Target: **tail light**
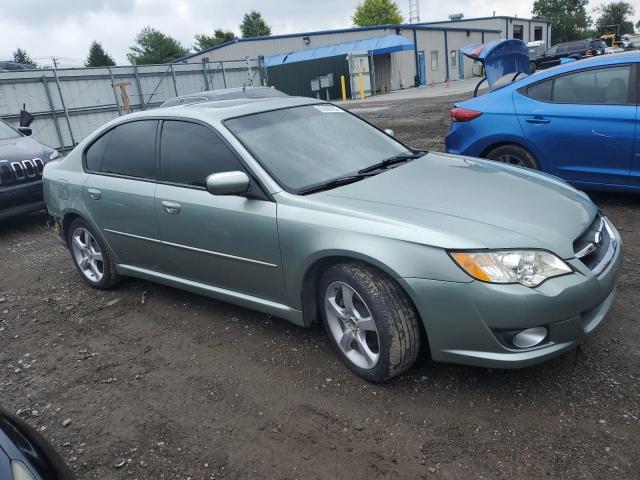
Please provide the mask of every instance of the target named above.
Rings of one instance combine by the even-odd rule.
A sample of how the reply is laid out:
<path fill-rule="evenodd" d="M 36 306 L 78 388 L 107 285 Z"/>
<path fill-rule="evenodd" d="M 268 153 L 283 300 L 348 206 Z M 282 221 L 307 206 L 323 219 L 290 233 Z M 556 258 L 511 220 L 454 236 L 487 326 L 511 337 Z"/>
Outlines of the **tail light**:
<path fill-rule="evenodd" d="M 593 50 L 594 49 L 591 48 L 587 49 L 586 54 L 587 57 L 592 56 L 593 56 Z"/>
<path fill-rule="evenodd" d="M 450 111 L 451 117 L 454 122 L 467 122 L 472 120 L 482 115 L 482 112 L 477 111 L 469 109 L 461 108 L 456 107 Z"/>

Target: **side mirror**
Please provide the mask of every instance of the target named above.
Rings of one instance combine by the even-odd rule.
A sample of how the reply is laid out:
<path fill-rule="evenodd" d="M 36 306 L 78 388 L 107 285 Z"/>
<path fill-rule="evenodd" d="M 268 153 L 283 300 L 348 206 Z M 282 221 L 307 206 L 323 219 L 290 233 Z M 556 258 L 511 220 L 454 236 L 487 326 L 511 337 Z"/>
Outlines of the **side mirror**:
<path fill-rule="evenodd" d="M 18 127 L 17 130 L 22 134 L 26 136 L 31 136 L 32 134 L 32 129 L 28 127 Z"/>
<path fill-rule="evenodd" d="M 206 189 L 210 194 L 222 196 L 227 195 L 240 195 L 245 193 L 249 190 L 250 184 L 250 179 L 246 173 L 239 171 L 233 171 L 231 172 L 226 172 L 209 175 L 206 180 Z"/>
<path fill-rule="evenodd" d="M 395 137 L 395 133 L 394 130 L 390 129 L 384 129 L 384 131 L 387 135 L 391 137 Z"/>

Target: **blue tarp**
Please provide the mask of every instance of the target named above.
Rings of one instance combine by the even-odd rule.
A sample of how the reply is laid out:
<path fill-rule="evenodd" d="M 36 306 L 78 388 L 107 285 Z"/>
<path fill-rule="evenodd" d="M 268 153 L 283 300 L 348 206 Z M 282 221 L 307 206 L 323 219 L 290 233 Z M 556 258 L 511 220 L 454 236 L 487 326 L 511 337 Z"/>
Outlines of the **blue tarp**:
<path fill-rule="evenodd" d="M 353 52 L 366 52 L 370 55 L 375 55 L 415 49 L 415 45 L 401 35 L 389 35 L 359 41 L 343 43 L 321 47 L 302 50 L 289 53 L 272 56 L 265 58 L 265 66 L 267 67 L 336 56 L 343 55 Z"/>
<path fill-rule="evenodd" d="M 500 40 L 478 45 L 469 45 L 461 48 L 462 53 L 470 58 L 477 60 L 483 63 L 485 68 L 485 75 L 490 86 L 505 75 L 518 72 L 523 73 L 530 73 L 528 50 L 525 43 L 520 40 L 514 39 Z"/>

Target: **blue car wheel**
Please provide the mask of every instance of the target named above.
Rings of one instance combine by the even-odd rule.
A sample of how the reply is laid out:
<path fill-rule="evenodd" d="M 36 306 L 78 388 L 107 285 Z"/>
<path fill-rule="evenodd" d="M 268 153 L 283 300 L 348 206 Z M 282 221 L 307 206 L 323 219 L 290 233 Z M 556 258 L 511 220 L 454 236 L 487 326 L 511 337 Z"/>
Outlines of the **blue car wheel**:
<path fill-rule="evenodd" d="M 501 145 L 489 151 L 485 158 L 496 161 L 498 161 L 512 165 L 525 167 L 538 170 L 539 166 L 536 160 L 531 153 L 524 148 L 517 145 Z"/>

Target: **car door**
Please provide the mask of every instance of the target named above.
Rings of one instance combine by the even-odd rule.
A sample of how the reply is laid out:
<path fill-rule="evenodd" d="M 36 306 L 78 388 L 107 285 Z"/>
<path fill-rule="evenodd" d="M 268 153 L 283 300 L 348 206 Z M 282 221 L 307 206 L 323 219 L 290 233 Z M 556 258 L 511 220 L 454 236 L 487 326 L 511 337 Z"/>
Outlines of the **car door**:
<path fill-rule="evenodd" d="M 90 216 L 117 257 L 118 263 L 155 270 L 159 267 L 160 251 L 159 231 L 155 213 L 156 167 L 156 138 L 159 121 L 154 120 L 139 120 L 122 124 L 108 131 L 91 144 L 84 153 L 85 170 L 90 174 L 83 188 L 83 201 Z"/>
<path fill-rule="evenodd" d="M 609 185 L 627 185 L 633 153 L 636 127 L 636 110 L 633 89 L 635 74 L 633 65 L 615 65 L 610 67 L 584 69 L 550 78 L 514 92 L 514 105 L 521 126 L 528 140 L 536 148 L 548 170 L 564 179 L 574 182 Z"/>
<path fill-rule="evenodd" d="M 167 273 L 185 279 L 270 300 L 278 301 L 283 299 L 284 285 L 276 219 L 276 204 L 263 193 L 258 183 L 252 180 L 251 196 L 214 196 L 205 189 L 205 180 L 211 174 L 230 171 L 243 171 L 249 174 L 235 153 L 222 137 L 209 126 L 186 121 L 166 120 L 161 126 L 160 159 L 160 179 L 156 195 L 156 207 L 164 254 L 164 269 Z"/>
<path fill-rule="evenodd" d="M 636 106 L 636 119 L 635 142 L 634 154 L 632 164 L 629 180 L 630 185 L 637 188 L 640 187 L 640 83 L 637 87 Z"/>

